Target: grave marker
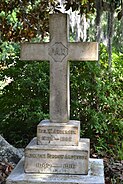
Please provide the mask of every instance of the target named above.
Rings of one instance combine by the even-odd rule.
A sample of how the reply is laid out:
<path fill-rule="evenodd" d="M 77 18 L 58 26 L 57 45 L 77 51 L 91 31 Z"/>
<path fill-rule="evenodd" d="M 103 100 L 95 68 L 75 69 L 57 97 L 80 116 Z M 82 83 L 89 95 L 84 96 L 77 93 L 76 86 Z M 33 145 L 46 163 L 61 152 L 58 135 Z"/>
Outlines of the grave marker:
<path fill-rule="evenodd" d="M 90 147 L 90 139 L 80 139 L 80 122 L 75 120 L 69 120 L 69 61 L 75 60 L 79 61 L 96 60 L 98 59 L 98 43 L 70 43 L 68 40 L 69 36 L 68 34 L 69 26 L 68 18 L 67 14 L 54 14 L 50 16 L 50 43 L 26 43 L 22 45 L 21 56 L 22 60 L 50 60 L 50 120 L 45 120 L 41 121 L 37 127 L 37 138 L 34 138 L 28 145 L 25 150 L 24 164 L 22 159 L 15 170 L 14 174 L 10 175 L 6 183 L 7 184 L 26 184 L 30 183 L 35 184 L 41 183 L 44 184 L 77 184 L 75 183 L 82 184 L 104 184 L 104 180 L 103 165 L 102 160 L 94 159 L 89 161 Z"/>

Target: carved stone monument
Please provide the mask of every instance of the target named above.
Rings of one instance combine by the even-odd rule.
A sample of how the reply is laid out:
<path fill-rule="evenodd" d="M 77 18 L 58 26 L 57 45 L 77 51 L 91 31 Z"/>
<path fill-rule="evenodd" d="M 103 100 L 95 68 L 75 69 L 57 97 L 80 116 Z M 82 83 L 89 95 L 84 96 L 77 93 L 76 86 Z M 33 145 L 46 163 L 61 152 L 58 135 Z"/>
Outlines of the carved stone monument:
<path fill-rule="evenodd" d="M 17 183 L 20 184 L 30 183 L 32 184 L 36 183 L 57 184 L 71 183 L 92 184 L 90 183 L 96 184 L 97 183 L 104 184 L 103 165 L 102 160 L 97 160 L 89 159 L 90 145 L 89 139 L 80 139 L 80 122 L 73 120 L 69 120 L 70 105 L 69 104 L 69 61 L 77 61 L 98 60 L 98 44 L 93 42 L 91 43 L 71 43 L 68 41 L 69 35 L 69 18 L 67 14 L 54 14 L 50 16 L 49 26 L 50 38 L 50 43 L 26 43 L 22 44 L 21 55 L 21 60 L 39 60 L 41 61 L 46 60 L 50 61 L 50 120 L 45 120 L 41 121 L 37 127 L 37 137 L 33 139 L 25 149 L 25 157 L 20 162 L 14 172 L 9 176 L 7 180 L 7 184 Z"/>

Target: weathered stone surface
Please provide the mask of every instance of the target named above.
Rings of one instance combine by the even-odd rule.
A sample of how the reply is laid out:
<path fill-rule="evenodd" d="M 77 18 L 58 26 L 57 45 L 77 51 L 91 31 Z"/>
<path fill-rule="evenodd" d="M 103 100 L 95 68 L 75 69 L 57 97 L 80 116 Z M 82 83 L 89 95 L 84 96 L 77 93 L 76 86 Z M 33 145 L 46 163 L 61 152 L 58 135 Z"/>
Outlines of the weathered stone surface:
<path fill-rule="evenodd" d="M 90 139 L 86 138 L 81 138 L 80 140 L 84 146 L 85 147 L 88 149 L 88 158 L 90 158 Z"/>
<path fill-rule="evenodd" d="M 79 42 L 77 43 L 69 43 L 69 46 L 68 47 L 70 51 L 70 54 L 68 56 L 68 60 L 77 61 L 84 61 L 88 60 L 91 61 L 98 60 L 98 43 L 92 42 Z"/>
<path fill-rule="evenodd" d="M 81 43 L 83 42 L 76 43 L 72 43 L 68 42 L 69 38 L 69 19 L 67 14 L 65 14 L 59 13 L 61 14 L 56 14 L 50 15 L 49 27 L 50 37 L 50 42 L 48 43 L 34 43 L 30 44 L 26 43 L 22 45 L 21 54 L 21 60 L 50 60 L 50 121 L 54 123 L 65 123 L 69 121 L 70 108 L 69 85 L 69 60 L 73 61 L 78 60 L 76 61 L 91 60 L 98 60 L 98 44 L 93 42 L 91 43 Z"/>
<path fill-rule="evenodd" d="M 19 163 L 15 169 L 10 175 L 7 179 L 6 184 L 103 184 L 105 183 L 104 178 L 104 173 L 103 160 L 99 159 L 89 159 L 89 170 L 88 175 L 70 175 L 46 174 L 29 174 L 24 172 L 24 166 L 23 168 L 24 162 L 24 157 Z"/>
<path fill-rule="evenodd" d="M 77 146 L 79 142 L 80 136 L 80 123 L 79 121 L 71 120 L 67 123 L 61 123 L 63 124 L 56 123 L 52 123 L 48 120 L 42 120 L 37 127 L 37 138 L 38 144 L 47 145 L 47 144 L 51 145 L 68 146 Z"/>
<path fill-rule="evenodd" d="M 7 159 L 8 162 L 13 162 L 11 163 L 17 164 L 20 159 L 21 159 L 23 155 L 23 151 L 20 150 L 16 148 L 11 145 L 0 135 L 0 161 L 3 161 Z"/>
<path fill-rule="evenodd" d="M 88 146 L 88 142 L 82 142 L 80 141 L 78 146 L 62 146 L 42 145 L 36 145 L 37 140 L 35 137 L 26 148 L 25 151 L 25 172 L 32 173 L 48 173 L 75 174 L 87 174 L 88 172 L 88 164 L 89 156 L 88 154 L 89 150 Z"/>

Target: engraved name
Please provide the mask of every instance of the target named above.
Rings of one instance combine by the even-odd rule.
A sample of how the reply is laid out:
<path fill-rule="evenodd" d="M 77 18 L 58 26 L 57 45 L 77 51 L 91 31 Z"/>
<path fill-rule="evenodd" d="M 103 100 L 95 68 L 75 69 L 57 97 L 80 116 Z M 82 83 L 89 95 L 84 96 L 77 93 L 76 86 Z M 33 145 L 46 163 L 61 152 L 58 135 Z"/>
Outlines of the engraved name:
<path fill-rule="evenodd" d="M 87 154 L 85 155 L 70 155 L 64 154 L 66 155 L 62 155 L 48 154 L 50 153 L 44 154 L 33 154 L 29 153 L 31 154 L 26 153 L 26 157 L 31 158 L 39 158 L 54 159 L 68 159 L 77 160 L 81 159 L 82 160 L 86 160 L 87 158 Z M 84 152 L 87 153 L 86 149 Z"/>
<path fill-rule="evenodd" d="M 65 130 L 51 129 L 42 129 L 38 128 L 38 133 L 52 134 L 76 134 L 76 131 L 74 130 Z"/>

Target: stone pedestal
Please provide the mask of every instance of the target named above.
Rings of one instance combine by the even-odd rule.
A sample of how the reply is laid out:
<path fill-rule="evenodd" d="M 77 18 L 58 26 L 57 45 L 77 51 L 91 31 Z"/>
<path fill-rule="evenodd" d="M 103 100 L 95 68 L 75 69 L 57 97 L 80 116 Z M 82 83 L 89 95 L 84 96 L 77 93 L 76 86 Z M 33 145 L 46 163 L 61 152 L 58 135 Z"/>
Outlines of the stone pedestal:
<path fill-rule="evenodd" d="M 60 123 L 62 124 L 54 123 L 53 123 L 48 120 L 42 120 L 37 127 L 37 138 L 34 138 L 25 149 L 25 160 L 24 169 L 26 173 L 36 173 L 63 174 L 83 174 L 87 175 L 88 173 L 89 152 L 90 148 L 90 140 L 88 139 L 80 139 L 80 123 L 79 121 L 71 120 L 66 123 Z"/>
<path fill-rule="evenodd" d="M 89 159 L 90 153 L 90 139 L 80 139 L 80 122 L 78 121 L 71 120 L 67 123 L 58 124 L 56 123 L 52 123 L 48 120 L 42 120 L 37 127 L 37 135 L 28 145 L 25 149 L 25 157 L 20 162 L 13 173 L 8 177 L 6 184 L 28 184 L 26 183 L 35 184 L 39 183 L 46 184 L 76 184 L 91 184 L 91 183 L 95 184 L 97 183 L 104 184 L 103 164 L 102 160 L 97 160 Z"/>
<path fill-rule="evenodd" d="M 51 174 L 55 173 L 60 174 L 88 174 L 88 168 L 89 152 L 88 143 L 85 142 L 81 140 L 80 141 L 78 146 L 66 146 L 40 145 L 36 145 L 37 139 L 38 138 L 34 138 L 28 146 L 26 147 L 25 152 L 25 172 L 28 173 L 51 173 Z"/>
<path fill-rule="evenodd" d="M 48 120 L 42 120 L 37 127 L 37 138 L 34 138 L 25 149 L 25 160 L 24 169 L 26 173 L 36 173 L 63 174 L 83 174 L 87 175 L 88 173 L 88 168 L 90 144 L 90 140 L 88 139 L 80 139 L 80 123 L 79 121 L 71 120 L 69 122 L 65 123 L 57 124 L 59 123 L 53 123 Z"/>

